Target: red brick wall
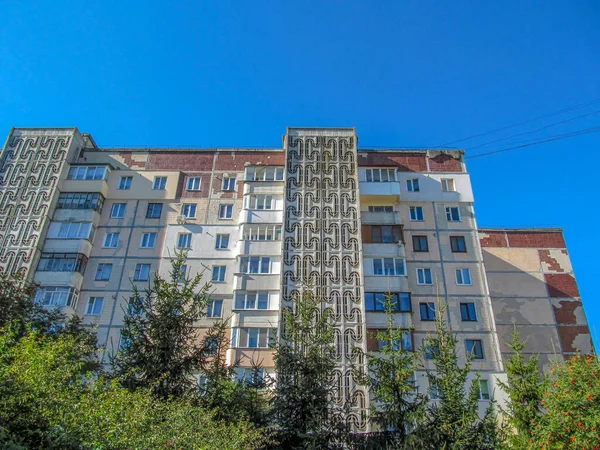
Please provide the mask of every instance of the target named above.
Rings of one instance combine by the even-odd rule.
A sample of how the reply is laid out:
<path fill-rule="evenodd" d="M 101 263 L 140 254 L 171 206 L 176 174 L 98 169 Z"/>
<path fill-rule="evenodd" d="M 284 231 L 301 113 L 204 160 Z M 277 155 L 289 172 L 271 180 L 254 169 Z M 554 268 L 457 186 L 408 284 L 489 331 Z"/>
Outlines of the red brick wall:
<path fill-rule="evenodd" d="M 566 248 L 566 246 L 562 232 L 557 231 L 555 232 L 542 232 L 520 231 L 507 231 L 508 241 L 510 247 L 545 248 Z"/>
<path fill-rule="evenodd" d="M 480 243 L 482 247 L 508 247 L 507 240 L 505 232 L 489 231 L 483 230 L 479 230 L 480 236 Z M 486 234 L 487 236 L 483 238 L 482 234 Z"/>
<path fill-rule="evenodd" d="M 460 160 L 448 155 L 441 154 L 429 159 L 429 167 L 431 172 L 463 172 L 462 165 Z"/>
<path fill-rule="evenodd" d="M 169 151 L 163 152 L 151 152 L 149 157 L 148 166 L 148 170 L 170 170 L 193 171 L 212 171 L 214 154 L 214 151 L 183 152 Z"/>
<path fill-rule="evenodd" d="M 358 153 L 358 165 L 361 167 L 367 167 L 371 166 L 386 167 L 384 166 L 396 167 L 398 171 L 409 172 L 427 172 L 427 165 L 425 153 L 395 152 L 383 152 L 379 153 L 375 151 L 364 151 Z"/>
<path fill-rule="evenodd" d="M 133 152 L 129 151 L 130 152 L 119 152 L 119 156 L 123 158 L 124 162 L 129 168 L 133 168 L 144 169 L 146 165 L 146 161 L 137 161 L 133 160 L 132 155 Z M 135 152 L 138 153 L 140 152 Z"/>
<path fill-rule="evenodd" d="M 591 340 L 590 331 L 588 326 L 574 326 L 559 326 L 557 327 L 562 347 L 563 353 L 576 353 L 579 349 L 575 347 L 574 343 L 576 338 L 581 335 L 585 336 Z M 569 357 L 571 355 L 565 355 L 565 357 Z M 592 347 L 590 342 L 590 347 Z"/>
<path fill-rule="evenodd" d="M 229 152 L 219 152 L 217 156 L 215 170 L 219 170 L 244 171 L 246 163 L 253 165 L 257 163 L 268 166 L 268 165 L 283 166 L 285 163 L 285 155 L 283 151 L 276 152 L 272 151 L 267 152 L 263 151 L 250 152 L 246 151 L 242 152 L 237 152 L 231 151 Z"/>
<path fill-rule="evenodd" d="M 549 297 L 579 297 L 580 295 L 575 278 L 569 274 L 545 274 L 545 279 Z"/>

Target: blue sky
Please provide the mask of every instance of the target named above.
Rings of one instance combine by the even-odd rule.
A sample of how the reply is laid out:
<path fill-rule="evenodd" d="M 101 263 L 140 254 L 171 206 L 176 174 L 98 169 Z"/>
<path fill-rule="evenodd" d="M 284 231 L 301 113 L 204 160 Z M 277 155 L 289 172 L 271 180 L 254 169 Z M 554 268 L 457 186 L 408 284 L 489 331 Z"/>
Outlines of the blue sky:
<path fill-rule="evenodd" d="M 574 105 L 600 99 L 600 4 L 597 0 L 481 1 L 342 1 L 166 2 L 160 1 L 44 2 L 0 2 L 0 134 L 8 134 L 11 126 L 35 127 L 72 126 L 91 133 L 99 145 L 279 146 L 286 126 L 356 126 L 361 146 L 432 147 L 500 127 L 518 123 Z M 593 334 L 600 332 L 600 308 L 593 286 L 600 240 L 598 231 L 598 176 L 593 173 L 600 142 L 600 132 L 467 161 L 476 196 L 477 219 L 480 226 L 528 227 L 551 226 L 563 227 Z M 508 147 L 511 143 L 600 126 L 600 102 L 564 115 L 454 144 L 467 150 L 468 155 Z M 478 148 L 471 147 L 583 114 L 588 116 L 532 134 Z"/>

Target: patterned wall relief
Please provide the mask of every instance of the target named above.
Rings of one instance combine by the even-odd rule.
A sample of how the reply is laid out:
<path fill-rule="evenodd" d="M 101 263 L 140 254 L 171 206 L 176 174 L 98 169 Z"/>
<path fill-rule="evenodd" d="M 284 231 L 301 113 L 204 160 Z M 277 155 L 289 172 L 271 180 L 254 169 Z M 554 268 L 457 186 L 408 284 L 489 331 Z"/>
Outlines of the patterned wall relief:
<path fill-rule="evenodd" d="M 363 296 L 361 277 L 360 211 L 358 196 L 357 155 L 357 138 L 353 130 L 327 130 L 325 136 L 322 129 L 311 135 L 311 130 L 290 129 L 285 137 L 286 163 L 286 195 L 285 202 L 284 259 L 282 277 L 282 297 L 284 306 L 290 306 L 294 298 L 306 289 L 311 289 L 322 301 L 323 308 L 331 310 L 336 321 L 337 373 L 338 394 L 335 400 L 340 406 L 348 406 L 352 409 L 348 419 L 357 430 L 366 430 L 366 414 L 368 401 L 364 387 L 357 382 L 351 367 L 364 365 L 361 352 L 356 352 L 356 348 L 366 351 Z"/>
<path fill-rule="evenodd" d="M 31 265 L 35 262 L 36 250 L 40 240 L 40 236 L 48 219 L 49 211 L 53 198 L 56 193 L 60 174 L 66 161 L 68 150 L 73 138 L 73 132 L 66 130 L 59 135 L 53 133 L 43 134 L 39 132 L 25 133 L 15 132 L 10 136 L 0 157 L 0 271 L 30 275 Z"/>

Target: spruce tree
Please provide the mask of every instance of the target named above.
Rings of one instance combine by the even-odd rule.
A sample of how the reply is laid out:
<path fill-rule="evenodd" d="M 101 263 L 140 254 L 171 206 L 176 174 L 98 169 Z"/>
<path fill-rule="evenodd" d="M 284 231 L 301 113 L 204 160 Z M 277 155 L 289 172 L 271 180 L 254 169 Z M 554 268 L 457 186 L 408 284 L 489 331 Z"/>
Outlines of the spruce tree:
<path fill-rule="evenodd" d="M 541 416 L 543 412 L 543 396 L 547 383 L 546 379 L 540 374 L 538 365 L 539 361 L 538 356 L 532 356 L 526 362 L 523 352 L 527 341 L 521 341 L 516 326 L 512 335 L 512 342 L 507 346 L 514 352 L 506 362 L 505 367 L 507 378 L 506 383 L 498 379 L 498 384 L 508 395 L 507 402 L 501 410 L 508 426 L 505 438 L 512 448 L 527 448 L 532 437 L 534 424 Z"/>
<path fill-rule="evenodd" d="M 171 261 L 172 267 L 168 277 L 164 277 L 155 272 L 152 282 L 145 290 L 139 291 L 134 284 L 133 295 L 125 312 L 120 349 L 111 359 L 113 375 L 119 378 L 123 385 L 133 390 L 140 387 L 150 389 L 154 395 L 163 398 L 178 397 L 197 392 L 196 378 L 210 352 L 199 338 L 196 324 L 199 319 L 206 316 L 207 307 L 210 300 L 209 292 L 211 288 L 211 283 L 202 284 L 202 272 L 192 277 L 186 275 L 184 268 L 187 254 L 178 251 Z"/>
<path fill-rule="evenodd" d="M 387 322 L 387 329 L 376 332 L 375 339 L 385 344 L 378 352 L 366 355 L 367 361 L 367 372 L 360 378 L 362 383 L 369 387 L 373 403 L 371 415 L 371 420 L 379 429 L 392 431 L 393 441 L 396 447 L 404 445 L 409 432 L 414 428 L 414 423 L 422 418 L 424 412 L 425 400 L 424 396 L 416 391 L 414 375 L 417 365 L 415 352 L 404 349 L 402 345 L 402 340 L 406 333 L 411 333 L 411 331 L 397 328 L 394 322 L 394 314 L 397 309 L 391 295 L 387 295 L 385 301 L 385 306 Z"/>
<path fill-rule="evenodd" d="M 281 337 L 275 346 L 274 359 L 277 376 L 273 389 L 272 409 L 275 425 L 275 431 L 283 448 L 324 449 L 337 447 L 347 431 L 343 423 L 343 409 L 335 406 L 334 400 L 338 394 L 334 374 L 336 355 L 333 330 L 334 322 L 330 310 L 322 308 L 321 301 L 308 289 L 294 299 L 293 308 L 284 308 L 280 325 Z"/>
<path fill-rule="evenodd" d="M 415 448 L 458 450 L 476 450 L 497 448 L 498 443 L 496 422 L 492 402 L 486 411 L 483 418 L 479 418 L 479 374 L 470 382 L 472 356 L 467 356 L 461 368 L 461 359 L 458 354 L 458 340 L 453 332 L 447 329 L 444 315 L 448 306 L 442 306 L 436 318 L 436 332 L 426 339 L 423 351 L 431 356 L 434 370 L 426 369 L 432 397 L 436 397 L 435 401 L 429 401 L 426 418 L 418 426 L 413 438 Z"/>

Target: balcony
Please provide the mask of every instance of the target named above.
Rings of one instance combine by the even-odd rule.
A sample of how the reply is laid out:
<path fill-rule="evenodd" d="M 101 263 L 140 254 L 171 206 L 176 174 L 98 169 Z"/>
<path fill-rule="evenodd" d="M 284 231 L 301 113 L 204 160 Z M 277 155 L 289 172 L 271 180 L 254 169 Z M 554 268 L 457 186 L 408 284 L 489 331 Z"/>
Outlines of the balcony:
<path fill-rule="evenodd" d="M 283 223 L 283 210 L 247 210 L 245 209 L 240 212 L 240 223 Z"/>
<path fill-rule="evenodd" d="M 41 271 L 37 271 L 34 276 L 34 282 L 39 284 L 42 286 L 65 286 L 72 287 L 78 290 L 82 289 L 83 277 L 79 272 L 61 272 Z"/>
<path fill-rule="evenodd" d="M 43 252 L 54 253 L 65 252 L 82 254 L 88 257 L 90 256 L 92 248 L 92 243 L 87 239 L 69 239 L 51 238 L 47 238 L 44 242 Z"/>
<path fill-rule="evenodd" d="M 401 223 L 400 218 L 400 213 L 395 211 L 393 212 L 377 212 L 361 211 L 361 218 L 362 224 L 387 225 L 397 225 Z"/>
<path fill-rule="evenodd" d="M 282 240 L 244 240 L 239 242 L 239 254 L 246 255 L 281 255 Z"/>
<path fill-rule="evenodd" d="M 93 180 L 95 179 L 87 180 L 80 180 L 64 179 L 60 181 L 58 188 L 60 192 L 68 192 L 77 193 L 86 192 L 101 193 L 104 197 L 108 197 L 108 185 L 105 179 Z"/>
<path fill-rule="evenodd" d="M 399 199 L 400 193 L 400 184 L 397 182 L 371 182 L 361 181 L 359 185 L 360 196 L 377 196 L 375 197 L 388 196 L 395 197 L 395 199 Z"/>
<path fill-rule="evenodd" d="M 387 322 L 388 320 L 386 312 L 378 312 L 366 311 L 366 327 L 380 329 L 389 327 Z M 394 322 L 395 327 L 401 329 L 407 329 L 411 328 L 412 324 L 412 312 L 399 312 L 393 314 Z"/>

